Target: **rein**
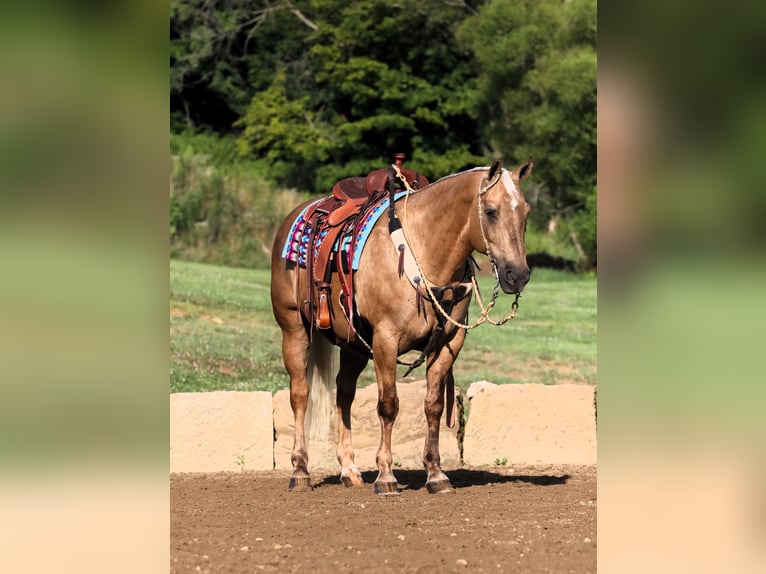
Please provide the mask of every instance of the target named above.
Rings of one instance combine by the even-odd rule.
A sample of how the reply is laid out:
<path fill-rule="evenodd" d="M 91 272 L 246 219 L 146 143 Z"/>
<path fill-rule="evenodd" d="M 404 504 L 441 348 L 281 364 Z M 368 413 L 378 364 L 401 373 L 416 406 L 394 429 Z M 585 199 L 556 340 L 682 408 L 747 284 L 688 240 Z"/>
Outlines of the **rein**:
<path fill-rule="evenodd" d="M 493 289 L 492 297 L 488 305 L 484 305 L 476 277 L 471 266 L 469 264 L 469 272 L 471 279 L 471 285 L 476 291 L 478 303 L 481 311 L 480 316 L 474 323 L 468 324 L 460 322 L 452 318 L 449 311 L 445 310 L 433 290 L 442 288 L 433 286 L 423 273 L 423 268 L 414 252 L 410 247 L 420 278 L 442 319 L 459 328 L 470 330 L 475 328 L 485 322 L 498 326 L 504 324 L 515 317 L 518 307 L 520 293 L 516 293 L 516 297 L 512 303 L 510 312 L 500 320 L 496 320 L 488 316 L 494 307 L 499 295 L 499 277 L 495 260 L 491 252 L 490 246 L 484 228 L 482 202 L 482 196 L 499 182 L 502 171 L 499 171 L 494 178 L 485 185 L 486 177 L 482 178 L 477 198 L 479 224 L 487 255 L 491 263 L 496 283 Z M 407 191 L 405 196 L 402 225 L 403 230 L 407 243 L 411 246 L 407 214 L 408 198 L 414 191 L 396 164 L 392 164 L 395 175 L 404 185 Z"/>

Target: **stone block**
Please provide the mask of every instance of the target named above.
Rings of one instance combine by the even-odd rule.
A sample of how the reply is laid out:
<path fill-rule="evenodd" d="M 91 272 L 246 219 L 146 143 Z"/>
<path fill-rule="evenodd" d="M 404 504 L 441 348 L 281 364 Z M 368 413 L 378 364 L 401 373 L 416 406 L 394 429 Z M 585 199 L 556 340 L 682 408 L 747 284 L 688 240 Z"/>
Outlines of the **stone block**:
<path fill-rule="evenodd" d="M 220 391 L 207 393 L 178 393 L 170 395 L 170 472 L 207 472 L 273 469 L 273 404 L 271 392 L 244 392 Z"/>
<path fill-rule="evenodd" d="M 273 396 L 273 416 L 275 437 L 275 441 L 273 449 L 274 453 L 274 463 L 275 469 L 283 470 L 292 468 L 290 457 L 293 441 L 293 431 L 294 427 L 292 410 L 290 405 L 289 390 L 286 389 L 275 392 Z"/>
<path fill-rule="evenodd" d="M 591 465 L 596 463 L 596 434 L 595 387 L 588 385 L 567 384 L 555 385 L 525 384 L 489 385 L 483 384 L 475 393 L 470 401 L 463 448 L 464 463 L 470 466 L 494 465 L 496 459 L 508 458 L 507 464 L 566 464 Z"/>

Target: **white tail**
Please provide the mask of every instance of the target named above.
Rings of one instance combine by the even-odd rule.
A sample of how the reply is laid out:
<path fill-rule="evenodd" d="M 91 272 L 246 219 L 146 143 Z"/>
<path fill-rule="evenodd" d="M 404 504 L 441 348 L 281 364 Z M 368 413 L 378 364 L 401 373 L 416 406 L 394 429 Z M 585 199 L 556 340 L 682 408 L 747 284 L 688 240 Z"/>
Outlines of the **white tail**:
<path fill-rule="evenodd" d="M 315 333 L 310 345 L 307 366 L 307 379 L 310 389 L 308 407 L 306 417 L 306 436 L 311 468 L 336 469 L 338 464 L 336 454 L 337 419 L 334 392 L 334 375 L 336 371 L 336 353 L 333 345 L 320 333 Z"/>

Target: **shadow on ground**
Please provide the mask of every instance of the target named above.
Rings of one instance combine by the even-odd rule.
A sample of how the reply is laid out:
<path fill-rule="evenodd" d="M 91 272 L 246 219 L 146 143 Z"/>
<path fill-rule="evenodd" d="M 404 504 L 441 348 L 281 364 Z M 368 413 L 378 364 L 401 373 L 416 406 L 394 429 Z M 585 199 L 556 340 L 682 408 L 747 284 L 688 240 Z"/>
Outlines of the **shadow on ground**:
<path fill-rule="evenodd" d="M 571 477 L 569 474 L 557 475 L 514 475 L 504 474 L 483 470 L 463 469 L 445 471 L 455 489 L 493 484 L 512 483 L 526 483 L 538 486 L 565 485 Z M 414 490 L 419 490 L 425 487 L 427 475 L 424 470 L 394 470 L 396 477 L 401 489 Z M 325 476 L 322 480 L 315 484 L 314 488 L 340 484 L 339 474 Z M 377 471 L 364 471 L 361 476 L 366 484 L 372 484 L 377 477 Z"/>

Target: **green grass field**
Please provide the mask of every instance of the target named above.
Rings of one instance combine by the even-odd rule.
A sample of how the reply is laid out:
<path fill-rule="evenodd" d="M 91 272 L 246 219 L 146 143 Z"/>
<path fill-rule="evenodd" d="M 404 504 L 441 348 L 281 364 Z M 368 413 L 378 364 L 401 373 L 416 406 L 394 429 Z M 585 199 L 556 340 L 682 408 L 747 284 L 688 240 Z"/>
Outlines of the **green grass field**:
<path fill-rule="evenodd" d="M 272 315 L 269 293 L 269 271 L 234 268 L 175 261 L 170 261 L 170 392 L 229 390 L 264 390 L 273 392 L 288 387 L 288 380 L 282 364 L 280 332 Z M 566 382 L 596 383 L 596 278 L 591 275 L 581 275 L 538 269 L 534 273 L 521 299 L 517 317 L 502 327 L 484 325 L 471 331 L 455 367 L 456 382 L 463 392 L 473 381 L 486 380 L 496 383 L 535 383 L 554 384 Z M 513 297 L 501 294 L 495 313 L 498 318 L 508 312 Z M 483 276 L 479 281 L 485 301 L 490 298 L 493 281 Z M 374 371 L 371 363 L 360 378 L 360 387 L 374 382 Z M 425 377 L 425 367 L 420 367 L 409 376 L 416 378 Z M 478 308 L 475 304 L 470 317 L 478 317 Z"/>

